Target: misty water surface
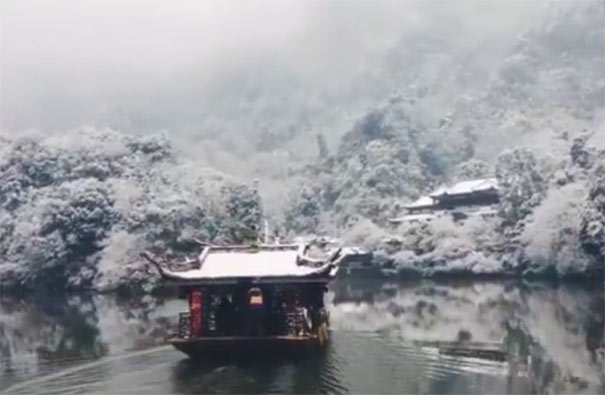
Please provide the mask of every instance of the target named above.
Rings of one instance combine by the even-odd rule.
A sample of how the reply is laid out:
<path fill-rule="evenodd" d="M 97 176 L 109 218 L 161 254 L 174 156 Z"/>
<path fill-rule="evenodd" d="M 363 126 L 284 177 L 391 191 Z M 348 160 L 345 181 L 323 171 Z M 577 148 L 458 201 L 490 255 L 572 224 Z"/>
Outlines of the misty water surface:
<path fill-rule="evenodd" d="M 443 282 L 421 281 L 397 283 L 350 279 L 336 281 L 327 297 L 331 312 L 332 340 L 327 350 L 295 360 L 266 359 L 262 361 L 236 361 L 228 363 L 194 363 L 165 343 L 177 312 L 186 308 L 184 302 L 170 297 L 118 297 L 110 295 L 32 296 L 24 298 L 2 295 L 0 323 L 1 389 L 7 393 L 296 393 L 434 393 L 576 392 L 597 393 L 603 391 L 603 284 L 556 284 L 517 282 Z M 461 341 L 474 345 L 504 342 L 508 360 L 503 362 L 442 354 L 437 343 Z"/>

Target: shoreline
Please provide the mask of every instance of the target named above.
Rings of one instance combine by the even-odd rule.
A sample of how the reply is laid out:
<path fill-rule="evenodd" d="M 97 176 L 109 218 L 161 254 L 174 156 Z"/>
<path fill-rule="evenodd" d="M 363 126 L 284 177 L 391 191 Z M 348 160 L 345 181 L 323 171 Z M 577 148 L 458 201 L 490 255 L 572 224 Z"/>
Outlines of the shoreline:
<path fill-rule="evenodd" d="M 428 274 L 410 270 L 402 270 L 396 273 L 390 273 L 379 268 L 355 268 L 349 273 L 344 273 L 344 267 L 337 276 L 335 281 L 345 281 L 353 283 L 364 282 L 397 283 L 415 283 L 428 281 L 440 284 L 457 283 L 461 284 L 476 283 L 508 282 L 517 284 L 532 283 L 538 283 L 553 286 L 564 285 L 568 286 L 579 285 L 591 287 L 600 286 L 605 293 L 605 275 L 601 273 L 572 274 L 563 276 L 550 274 L 546 275 L 535 274 L 531 275 L 525 275 L 514 273 L 479 273 L 457 272 Z M 126 284 L 107 290 L 102 290 L 95 288 L 75 288 L 61 289 L 49 287 L 41 287 L 35 288 L 29 287 L 9 286 L 5 285 L 4 281 L 0 280 L 0 300 L 4 294 L 12 297 L 38 295 L 46 293 L 69 295 L 115 295 L 119 297 L 127 297 L 139 295 L 147 295 L 159 297 L 177 295 L 176 287 L 159 284 L 151 286 L 148 290 L 144 289 L 146 283 L 139 283 Z"/>

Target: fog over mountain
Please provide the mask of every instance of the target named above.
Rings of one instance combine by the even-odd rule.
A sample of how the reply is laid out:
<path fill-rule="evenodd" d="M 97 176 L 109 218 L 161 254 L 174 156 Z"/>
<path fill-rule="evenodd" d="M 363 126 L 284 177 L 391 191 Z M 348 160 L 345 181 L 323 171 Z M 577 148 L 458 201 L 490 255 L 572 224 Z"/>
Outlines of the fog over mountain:
<path fill-rule="evenodd" d="M 604 4 L 601 0 L 508 2 L 504 1 L 306 2 L 180 2 L 177 6 L 163 2 L 111 1 L 90 4 L 65 1 L 3 1 L 0 5 L 0 220 L 3 226 L 0 242 L 0 271 L 22 283 L 35 284 L 39 267 L 63 273 L 67 261 L 72 285 L 107 286 L 110 277 L 126 265 L 140 266 L 135 252 L 151 245 L 177 255 L 192 250 L 185 240 L 200 236 L 238 242 L 262 215 L 284 235 L 315 233 L 339 235 L 374 248 L 386 266 L 400 270 L 538 273 L 551 270 L 559 274 L 602 271 L 605 257 L 605 153 L 605 53 Z M 472 177 L 496 175 L 504 192 L 497 219 L 461 227 L 449 223 L 387 231 L 384 220 L 399 213 L 401 205 L 445 182 Z M 78 207 L 106 210 L 92 216 Z M 130 204 L 141 214 L 135 221 Z M 84 222 L 91 232 L 78 233 Z M 239 217 L 243 225 L 226 221 Z M 134 239 L 124 243 L 124 232 Z M 80 201 L 90 195 L 90 204 Z"/>

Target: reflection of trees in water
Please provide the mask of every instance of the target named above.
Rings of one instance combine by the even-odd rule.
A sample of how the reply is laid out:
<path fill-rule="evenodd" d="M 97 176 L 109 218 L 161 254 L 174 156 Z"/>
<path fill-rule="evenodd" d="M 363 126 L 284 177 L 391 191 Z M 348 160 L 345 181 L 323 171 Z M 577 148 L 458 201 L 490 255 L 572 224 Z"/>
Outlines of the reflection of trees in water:
<path fill-rule="evenodd" d="M 440 282 L 426 281 L 405 283 L 388 283 L 361 281 L 336 283 L 334 287 L 334 305 L 331 313 L 333 326 L 340 329 L 373 330 L 399 330 L 405 338 L 412 340 L 485 342 L 504 340 L 510 350 L 509 359 L 515 370 L 520 363 L 531 362 L 531 374 L 538 390 L 554 389 L 566 392 L 580 389 L 588 383 L 603 385 L 603 356 L 604 316 L 602 284 L 570 284 L 562 285 L 514 281 L 502 282 L 474 282 L 466 280 Z"/>
<path fill-rule="evenodd" d="M 99 357 L 107 352 L 107 348 L 101 340 L 100 334 L 96 325 L 97 319 L 94 305 L 90 298 L 82 298 L 74 299 L 62 298 L 58 300 L 48 296 L 36 296 L 26 299 L 15 299 L 3 295 L 0 305 L 2 309 L 2 318 L 0 322 L 0 348 L 2 352 L 3 372 L 36 369 L 38 361 L 63 361 L 76 358 L 83 359 Z M 15 363 L 29 366 L 14 366 Z"/>
<path fill-rule="evenodd" d="M 177 310 L 166 308 L 166 299 L 147 295 L 142 297 L 136 296 L 125 298 L 119 298 L 111 296 L 95 296 L 95 302 L 98 307 L 99 326 L 104 340 L 110 347 L 112 353 L 123 351 L 129 349 L 140 349 L 164 343 L 167 336 L 174 329 Z"/>
<path fill-rule="evenodd" d="M 571 284 L 564 286 L 550 286 L 539 283 L 534 283 L 524 291 L 529 314 L 521 317 L 522 326 L 531 342 L 530 371 L 538 390 L 568 393 L 589 388 L 593 392 L 596 384 L 601 392 L 605 391 L 605 382 L 603 352 L 605 344 L 603 322 L 605 313 L 603 309 L 603 300 L 605 293 L 601 284 Z"/>
<path fill-rule="evenodd" d="M 167 318 L 153 314 L 163 303 L 162 299 L 150 298 L 135 298 L 121 299 L 111 296 L 79 294 L 66 296 L 40 295 L 32 295 L 22 298 L 3 295 L 0 301 L 0 352 L 2 356 L 2 376 L 8 375 L 17 376 L 47 372 L 73 362 L 98 358 L 109 353 L 129 348 L 139 348 L 154 344 L 163 343 L 170 323 Z"/>

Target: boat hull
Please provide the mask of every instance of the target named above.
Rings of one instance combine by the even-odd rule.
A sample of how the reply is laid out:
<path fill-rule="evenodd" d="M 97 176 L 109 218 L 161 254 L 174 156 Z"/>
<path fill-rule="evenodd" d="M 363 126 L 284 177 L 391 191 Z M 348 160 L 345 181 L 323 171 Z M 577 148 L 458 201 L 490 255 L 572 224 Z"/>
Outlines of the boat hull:
<path fill-rule="evenodd" d="M 169 340 L 170 344 L 193 359 L 239 359 L 248 357 L 252 358 L 282 356 L 299 356 L 311 352 L 323 349 L 327 344 L 328 339 L 326 335 L 290 336 L 218 337 L 205 337 L 187 339 L 175 338 Z"/>

